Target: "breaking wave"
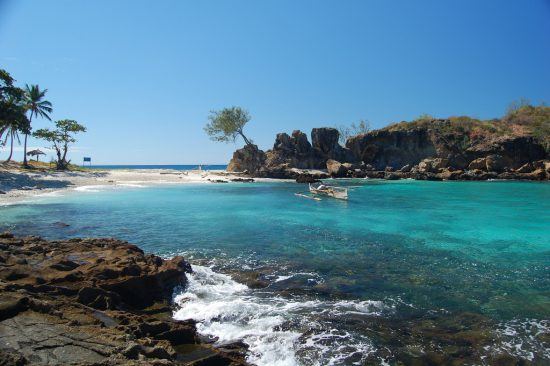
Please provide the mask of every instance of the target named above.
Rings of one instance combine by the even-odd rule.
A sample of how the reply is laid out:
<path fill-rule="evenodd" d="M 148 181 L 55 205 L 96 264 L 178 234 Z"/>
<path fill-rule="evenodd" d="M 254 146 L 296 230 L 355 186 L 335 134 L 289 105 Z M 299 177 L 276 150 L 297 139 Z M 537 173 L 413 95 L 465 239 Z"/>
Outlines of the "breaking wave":
<path fill-rule="evenodd" d="M 240 340 L 249 346 L 247 361 L 257 365 L 272 365 L 276 366 L 361 364 L 369 354 L 375 352 L 375 348 L 368 338 L 362 335 L 336 329 L 328 320 L 352 314 L 359 314 L 367 316 L 377 316 L 393 311 L 392 307 L 381 301 L 294 301 L 259 290 L 253 290 L 235 281 L 228 275 L 217 273 L 208 267 L 194 265 L 192 274 L 188 276 L 188 285 L 182 293 L 176 295 L 174 300 L 179 307 L 174 316 L 178 320 L 191 319 L 197 320 L 197 330 L 201 335 L 211 338 L 218 346 Z"/>

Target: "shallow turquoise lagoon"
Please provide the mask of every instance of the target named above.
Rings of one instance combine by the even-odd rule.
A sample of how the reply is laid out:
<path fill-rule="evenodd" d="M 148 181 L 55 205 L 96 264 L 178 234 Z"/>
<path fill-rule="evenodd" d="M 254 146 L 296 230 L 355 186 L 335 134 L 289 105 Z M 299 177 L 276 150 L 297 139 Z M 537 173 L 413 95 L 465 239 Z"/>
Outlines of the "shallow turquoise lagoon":
<path fill-rule="evenodd" d="M 461 323 L 480 337 L 470 354 L 459 356 L 469 360 L 486 360 L 492 355 L 502 353 L 543 363 L 550 359 L 548 348 L 550 308 L 550 184 L 526 182 L 442 182 L 350 180 L 337 182 L 350 187 L 349 202 L 327 199 L 318 202 L 294 196 L 305 187 L 294 183 L 272 183 L 171 185 L 139 188 L 96 187 L 59 196 L 43 197 L 29 203 L 0 208 L 0 229 L 20 234 L 34 234 L 54 239 L 77 236 L 109 236 L 127 240 L 150 252 L 166 256 L 183 253 L 195 263 L 196 272 L 189 288 L 175 299 L 183 305 L 175 317 L 195 317 L 201 324 L 200 331 L 221 343 L 241 339 L 250 345 L 250 360 L 259 364 L 357 364 L 402 359 L 412 352 L 410 347 L 445 349 L 449 343 L 463 347 L 459 340 L 450 341 L 444 336 Z M 253 278 L 262 285 L 244 287 L 224 274 L 240 280 Z M 210 293 L 200 290 L 199 284 L 209 284 Z M 431 321 L 429 336 L 425 327 Z"/>

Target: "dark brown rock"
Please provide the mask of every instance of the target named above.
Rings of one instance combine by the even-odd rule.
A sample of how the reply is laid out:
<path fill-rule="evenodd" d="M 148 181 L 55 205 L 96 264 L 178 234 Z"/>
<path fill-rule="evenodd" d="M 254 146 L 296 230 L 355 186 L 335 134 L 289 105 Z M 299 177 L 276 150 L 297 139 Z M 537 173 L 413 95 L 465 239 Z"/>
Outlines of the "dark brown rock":
<path fill-rule="evenodd" d="M 320 179 L 317 178 L 311 174 L 307 173 L 302 173 L 296 178 L 296 182 L 299 183 L 307 183 L 305 184 L 320 182 Z"/>
<path fill-rule="evenodd" d="M 242 148 L 234 152 L 233 157 L 228 165 L 227 170 L 231 172 L 247 172 L 251 174 L 256 174 L 264 164 L 266 159 L 266 154 L 255 145 L 247 145 Z"/>
<path fill-rule="evenodd" d="M 326 163 L 326 167 L 329 175 L 333 177 L 344 177 L 346 176 L 349 169 L 343 164 L 337 161 L 332 159 L 328 159 Z"/>
<path fill-rule="evenodd" d="M 474 160 L 468 165 L 468 170 L 485 170 L 486 172 L 487 167 L 486 158 L 478 158 Z"/>
<path fill-rule="evenodd" d="M 401 179 L 401 176 L 398 174 L 394 172 L 385 172 L 385 174 L 384 179 L 389 180 L 397 180 Z"/>
<path fill-rule="evenodd" d="M 190 265 L 181 257 L 165 260 L 145 253 L 136 246 L 113 239 L 78 239 L 50 242 L 37 237 L 16 238 L 8 233 L 1 234 L 3 263 L 0 270 L 0 364 L 97 365 L 154 365 L 180 365 L 183 358 L 190 364 L 204 360 L 203 353 L 197 354 L 186 350 L 191 346 L 196 350 L 203 350 L 220 364 L 244 365 L 244 355 L 232 350 L 217 350 L 206 344 L 201 344 L 193 322 L 172 320 L 170 303 L 174 287 L 186 284 L 185 274 L 191 271 Z"/>

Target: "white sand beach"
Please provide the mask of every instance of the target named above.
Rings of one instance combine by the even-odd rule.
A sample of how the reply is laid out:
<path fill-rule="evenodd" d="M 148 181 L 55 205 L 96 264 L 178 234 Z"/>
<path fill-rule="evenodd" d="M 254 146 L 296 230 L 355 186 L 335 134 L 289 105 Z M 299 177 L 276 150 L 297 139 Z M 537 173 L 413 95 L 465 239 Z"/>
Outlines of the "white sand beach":
<path fill-rule="evenodd" d="M 26 200 L 31 197 L 56 192 L 71 191 L 84 191 L 93 189 L 98 186 L 113 186 L 128 187 L 147 186 L 161 184 L 210 183 L 230 182 L 235 179 L 246 179 L 239 175 L 222 171 L 202 171 L 194 170 L 184 171 L 164 169 L 132 169 L 76 171 L 53 171 L 25 170 L 0 167 L 0 205 L 12 204 Z M 271 179 L 260 179 L 256 178 L 255 181 L 271 181 Z"/>

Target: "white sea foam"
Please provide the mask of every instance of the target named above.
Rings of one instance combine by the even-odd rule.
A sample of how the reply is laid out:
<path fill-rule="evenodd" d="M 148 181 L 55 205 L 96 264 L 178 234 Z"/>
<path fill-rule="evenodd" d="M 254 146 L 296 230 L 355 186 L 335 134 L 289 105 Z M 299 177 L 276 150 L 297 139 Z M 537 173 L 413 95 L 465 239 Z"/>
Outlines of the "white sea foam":
<path fill-rule="evenodd" d="M 536 353 L 546 361 L 550 362 L 550 350 L 546 345 L 544 341 L 545 337 L 543 335 L 550 335 L 550 320 L 522 319 L 515 319 L 507 322 L 501 323 L 496 332 L 497 342 L 493 345 L 486 348 L 487 351 L 500 353 L 503 352 L 516 356 L 522 357 L 533 362 Z"/>
<path fill-rule="evenodd" d="M 316 300 L 308 301 L 293 301 L 262 292 L 256 293 L 248 287 L 233 280 L 229 276 L 215 272 L 209 267 L 193 265 L 194 273 L 188 276 L 188 285 L 182 293 L 176 295 L 174 299 L 179 308 L 174 314 L 175 319 L 193 319 L 197 321 L 197 329 L 200 334 L 211 337 L 220 345 L 240 340 L 249 346 L 248 362 L 257 365 L 291 366 L 304 364 L 311 365 L 323 365 L 360 364 L 368 354 L 374 352 L 375 348 L 366 337 L 338 330 L 329 324 L 323 324 L 318 316 L 343 316 L 350 313 L 359 313 L 365 315 L 378 315 L 391 308 L 379 301 L 346 301 L 332 302 Z"/>
<path fill-rule="evenodd" d="M 100 192 L 111 187 L 108 185 L 84 185 L 86 186 L 81 186 L 74 188 L 75 191 L 82 192 L 89 192 L 93 193 L 96 192 Z"/>

